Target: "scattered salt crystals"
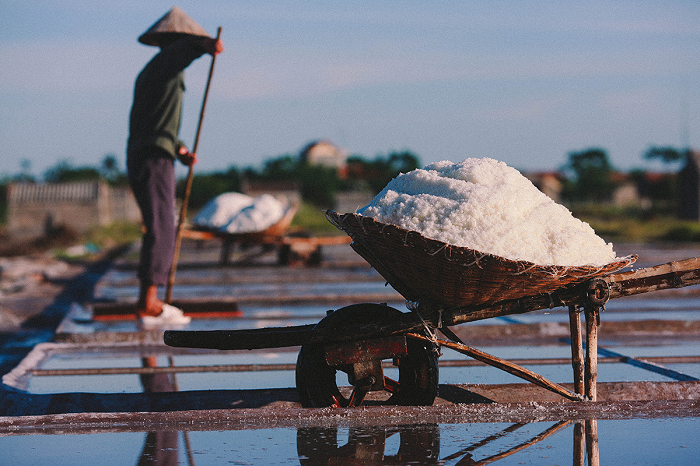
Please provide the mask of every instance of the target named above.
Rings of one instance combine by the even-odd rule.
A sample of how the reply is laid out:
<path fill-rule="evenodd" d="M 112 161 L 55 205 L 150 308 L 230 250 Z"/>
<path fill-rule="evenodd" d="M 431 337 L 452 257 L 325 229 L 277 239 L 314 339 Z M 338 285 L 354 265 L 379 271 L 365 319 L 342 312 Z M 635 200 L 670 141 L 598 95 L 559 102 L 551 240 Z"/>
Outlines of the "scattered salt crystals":
<path fill-rule="evenodd" d="M 210 229 L 215 229 L 229 233 L 245 233 L 258 232 L 264 230 L 280 221 L 284 215 L 287 207 L 284 203 L 269 194 L 253 197 L 238 192 L 228 192 L 220 195 L 209 201 L 192 220 L 194 225 Z"/>
<path fill-rule="evenodd" d="M 502 162 L 488 158 L 469 158 L 459 163 L 441 161 L 396 177 L 366 206 L 356 213 L 409 230 L 418 232 L 427 237 L 460 247 L 464 247 L 513 260 L 527 261 L 540 265 L 581 266 L 585 265 L 600 266 L 607 264 L 617 258 L 612 245 L 600 238 L 588 224 L 577 219 L 565 208 L 540 191 L 526 178 L 515 169 Z"/>
<path fill-rule="evenodd" d="M 44 280 L 57 280 L 66 277 L 70 270 L 69 265 L 62 261 L 57 261 L 44 256 L 36 258 L 30 257 L 0 258 L 0 297 L 13 293 L 17 293 L 31 288 Z"/>

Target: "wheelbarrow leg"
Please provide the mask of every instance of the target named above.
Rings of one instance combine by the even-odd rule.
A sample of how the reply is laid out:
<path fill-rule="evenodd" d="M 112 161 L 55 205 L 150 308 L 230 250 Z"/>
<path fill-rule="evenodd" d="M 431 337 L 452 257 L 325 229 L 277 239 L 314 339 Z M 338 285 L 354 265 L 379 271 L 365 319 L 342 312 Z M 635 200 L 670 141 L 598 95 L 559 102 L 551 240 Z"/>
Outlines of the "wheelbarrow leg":
<path fill-rule="evenodd" d="M 585 374 L 585 392 L 586 398 L 590 401 L 597 401 L 597 352 L 598 338 L 597 331 L 600 320 L 600 308 L 596 306 L 584 306 L 585 314 L 587 338 L 586 351 Z"/>
<path fill-rule="evenodd" d="M 225 266 L 229 264 L 231 254 L 233 250 L 236 242 L 228 238 L 224 238 L 222 241 L 222 246 L 220 256 L 220 265 Z"/>
<path fill-rule="evenodd" d="M 576 394 L 584 395 L 584 371 L 583 348 L 581 332 L 581 328 L 580 307 L 576 305 L 569 305 L 569 312 L 571 341 L 572 361 L 574 386 L 574 390 Z"/>

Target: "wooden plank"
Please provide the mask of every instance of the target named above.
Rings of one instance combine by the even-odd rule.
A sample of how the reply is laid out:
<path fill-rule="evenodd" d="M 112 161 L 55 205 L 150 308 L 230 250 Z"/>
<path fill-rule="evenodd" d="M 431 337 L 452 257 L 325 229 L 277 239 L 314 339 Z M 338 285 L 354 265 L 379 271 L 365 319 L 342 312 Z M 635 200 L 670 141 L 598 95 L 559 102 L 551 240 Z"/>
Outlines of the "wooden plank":
<path fill-rule="evenodd" d="M 183 228 L 182 233 L 182 238 L 194 240 L 203 240 L 207 241 L 221 238 L 220 236 L 210 231 L 195 230 L 188 228 Z"/>
<path fill-rule="evenodd" d="M 143 367 L 125 367 L 46 369 L 28 369 L 27 373 L 37 377 L 44 376 L 107 375 L 142 374 L 196 373 L 219 372 L 248 372 L 271 371 L 295 371 L 296 363 L 266 363 L 264 364 L 231 364 L 184 366 Z M 571 361 L 567 358 L 547 358 L 543 359 L 531 358 L 522 358 L 518 359 L 509 359 L 512 363 L 520 365 L 564 365 Z M 476 367 L 489 366 L 484 362 L 472 359 L 461 359 L 457 360 L 439 360 L 439 368 L 454 367 Z M 675 356 L 673 357 L 658 357 L 640 358 L 647 362 L 695 363 L 700 363 L 700 356 Z M 599 364 L 620 363 L 626 363 L 631 358 L 624 356 L 597 359 Z M 381 363 L 383 368 L 395 368 L 393 361 L 385 361 Z M 685 378 L 681 380 L 700 382 L 696 378 Z M 628 384 L 628 382 L 616 382 L 615 384 Z M 605 386 L 605 383 L 598 383 L 598 387 Z M 669 382 L 659 382 L 668 386 Z M 361 358 L 357 358 L 356 362 L 361 362 Z"/>
<path fill-rule="evenodd" d="M 237 301 L 231 300 L 215 300 L 185 299 L 183 300 L 173 300 L 172 304 L 182 310 L 187 315 L 198 318 L 230 318 L 243 316 L 243 312 L 240 309 Z M 111 302 L 93 303 L 89 305 L 92 312 L 92 320 L 97 321 L 136 320 L 135 312 L 136 306 L 135 302 L 120 302 Z"/>
<path fill-rule="evenodd" d="M 308 245 L 312 247 L 315 247 L 327 245 L 337 245 L 350 244 L 353 240 L 348 236 L 333 236 L 317 237 L 315 236 L 305 237 L 285 236 L 279 239 L 280 244 L 287 245 Z"/>
<path fill-rule="evenodd" d="M 258 242 L 264 244 L 290 245 L 295 244 L 307 244 L 312 246 L 337 245 L 350 244 L 353 240 L 348 236 L 342 235 L 324 236 L 307 236 L 309 237 L 286 235 L 276 235 L 256 233 L 244 234 L 230 234 L 225 232 L 221 232 L 208 230 L 199 230 L 188 228 L 183 229 L 182 237 L 187 239 L 207 241 L 214 240 L 220 240 L 236 242 L 239 241 L 249 241 Z"/>

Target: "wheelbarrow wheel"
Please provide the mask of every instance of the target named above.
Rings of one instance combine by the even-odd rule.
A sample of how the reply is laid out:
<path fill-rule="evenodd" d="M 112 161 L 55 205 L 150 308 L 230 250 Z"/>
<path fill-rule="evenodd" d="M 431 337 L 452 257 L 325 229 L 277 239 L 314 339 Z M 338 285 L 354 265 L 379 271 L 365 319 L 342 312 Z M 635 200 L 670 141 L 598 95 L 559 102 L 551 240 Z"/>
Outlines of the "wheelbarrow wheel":
<path fill-rule="evenodd" d="M 407 355 L 398 358 L 398 381 L 385 378 L 391 396 L 381 404 L 423 406 L 432 405 L 437 394 L 438 384 L 438 360 L 432 344 L 410 339 L 407 342 Z M 318 344 L 302 345 L 298 356 L 296 368 L 296 382 L 298 394 L 302 406 L 307 407 L 348 406 L 350 400 L 341 393 L 336 381 L 337 371 L 352 373 L 352 365 L 330 366 L 326 362 L 324 345 Z M 317 324 L 316 328 L 345 328 L 360 323 L 373 322 L 380 323 L 394 321 L 401 312 L 388 306 L 379 304 L 356 304 L 336 310 Z"/>

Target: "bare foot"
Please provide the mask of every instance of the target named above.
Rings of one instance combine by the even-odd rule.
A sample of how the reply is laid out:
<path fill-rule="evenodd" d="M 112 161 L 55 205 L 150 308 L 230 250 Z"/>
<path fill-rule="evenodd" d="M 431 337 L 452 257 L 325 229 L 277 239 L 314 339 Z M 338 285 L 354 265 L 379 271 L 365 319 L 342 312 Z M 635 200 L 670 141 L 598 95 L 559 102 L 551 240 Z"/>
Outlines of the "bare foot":
<path fill-rule="evenodd" d="M 141 286 L 139 297 L 137 304 L 137 316 L 159 316 L 162 312 L 164 302 L 158 299 L 157 292 L 157 286 L 153 285 Z"/>
<path fill-rule="evenodd" d="M 161 314 L 164 303 L 158 300 L 158 301 L 142 305 L 137 306 L 137 312 L 139 316 L 157 316 Z"/>

